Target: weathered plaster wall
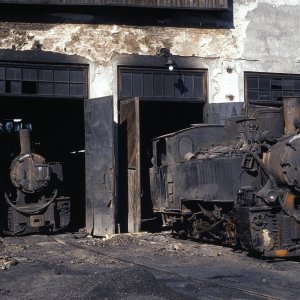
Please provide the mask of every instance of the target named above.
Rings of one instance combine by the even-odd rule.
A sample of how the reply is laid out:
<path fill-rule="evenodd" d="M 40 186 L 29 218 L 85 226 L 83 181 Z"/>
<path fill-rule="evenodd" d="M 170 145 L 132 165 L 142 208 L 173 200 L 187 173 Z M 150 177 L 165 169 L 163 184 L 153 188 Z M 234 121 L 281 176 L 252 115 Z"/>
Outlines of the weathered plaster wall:
<path fill-rule="evenodd" d="M 300 73 L 300 50 L 299 46 L 300 38 L 298 31 L 300 27 L 300 0 L 236 0 L 234 4 L 234 29 L 200 29 L 165 27 L 134 27 L 117 25 L 59 24 L 0 23 L 0 49 L 30 50 L 40 45 L 43 51 L 52 51 L 70 55 L 76 54 L 86 58 L 91 62 L 90 83 L 90 97 L 97 97 L 112 94 L 115 85 L 113 63 L 115 56 L 123 54 L 156 55 L 161 47 L 169 48 L 174 55 L 198 58 L 197 67 L 207 68 L 209 72 L 209 102 L 214 103 L 244 100 L 244 82 L 243 71 L 293 73 Z"/>

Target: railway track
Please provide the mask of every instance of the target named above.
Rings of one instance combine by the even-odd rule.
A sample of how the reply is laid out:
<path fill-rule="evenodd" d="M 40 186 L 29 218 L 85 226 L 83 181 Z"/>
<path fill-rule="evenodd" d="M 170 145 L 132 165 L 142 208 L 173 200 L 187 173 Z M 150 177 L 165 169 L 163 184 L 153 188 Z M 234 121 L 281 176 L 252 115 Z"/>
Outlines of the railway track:
<path fill-rule="evenodd" d="M 232 284 L 224 283 L 220 282 L 215 279 L 201 279 L 190 275 L 172 271 L 165 269 L 134 261 L 134 260 L 123 258 L 116 255 L 110 254 L 105 252 L 98 249 L 91 248 L 90 246 L 83 245 L 76 242 L 71 241 L 54 237 L 53 237 L 55 241 L 61 244 L 84 250 L 94 254 L 121 262 L 127 264 L 129 264 L 145 268 L 151 271 L 170 275 L 200 283 L 203 285 L 217 287 L 234 291 L 238 293 L 242 293 L 246 295 L 269 300 L 285 300 L 286 298 L 279 297 L 262 293 L 257 291 L 236 286 Z"/>

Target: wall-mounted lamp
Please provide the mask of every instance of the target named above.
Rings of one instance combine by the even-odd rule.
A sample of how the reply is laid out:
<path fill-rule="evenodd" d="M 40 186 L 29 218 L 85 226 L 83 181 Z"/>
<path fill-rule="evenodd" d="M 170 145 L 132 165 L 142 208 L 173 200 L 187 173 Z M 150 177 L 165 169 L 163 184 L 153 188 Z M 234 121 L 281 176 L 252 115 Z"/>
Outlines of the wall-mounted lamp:
<path fill-rule="evenodd" d="M 176 64 L 175 63 L 171 55 L 169 55 L 167 60 L 166 65 L 168 67 L 169 71 L 173 71 Z"/>
<path fill-rule="evenodd" d="M 161 48 L 160 51 L 159 56 L 167 57 L 167 61 L 165 65 L 168 67 L 169 71 L 173 71 L 176 65 L 176 64 L 169 49 L 167 48 Z"/>

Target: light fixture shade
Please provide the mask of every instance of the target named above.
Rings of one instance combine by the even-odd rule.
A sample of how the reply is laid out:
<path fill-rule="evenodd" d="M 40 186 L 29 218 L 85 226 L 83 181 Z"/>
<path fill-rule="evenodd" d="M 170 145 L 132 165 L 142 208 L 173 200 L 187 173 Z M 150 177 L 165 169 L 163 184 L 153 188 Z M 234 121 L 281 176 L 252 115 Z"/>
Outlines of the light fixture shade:
<path fill-rule="evenodd" d="M 169 55 L 167 60 L 166 65 L 169 69 L 171 71 L 174 69 L 175 63 L 171 56 Z"/>

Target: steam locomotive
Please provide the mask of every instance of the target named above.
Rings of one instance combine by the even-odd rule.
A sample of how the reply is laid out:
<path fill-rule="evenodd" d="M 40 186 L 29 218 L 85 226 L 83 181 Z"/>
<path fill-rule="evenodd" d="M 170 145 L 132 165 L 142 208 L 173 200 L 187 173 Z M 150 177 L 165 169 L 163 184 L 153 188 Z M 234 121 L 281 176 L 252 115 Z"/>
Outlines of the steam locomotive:
<path fill-rule="evenodd" d="M 0 168 L 1 221 L 0 228 L 2 234 L 13 235 L 18 235 L 41 232 L 42 233 L 52 233 L 65 228 L 69 225 L 70 219 L 70 197 L 63 196 L 63 184 L 62 165 L 58 162 L 46 162 L 44 157 L 32 151 L 30 134 L 32 128 L 30 123 L 23 123 L 19 121 L 8 120 L 0 123 L 0 137 L 2 141 L 0 148 L 1 157 Z M 16 142 L 18 135 L 19 145 Z M 16 151 L 21 152 L 15 156 Z"/>
<path fill-rule="evenodd" d="M 300 256 L 300 98 L 285 98 L 282 107 L 260 107 L 250 116 L 238 116 L 227 119 L 225 125 L 196 124 L 189 128 L 153 139 L 153 165 L 150 169 L 151 195 L 154 211 L 162 217 L 163 226 L 170 226 L 175 236 L 206 240 L 234 246 L 240 246 L 249 251 L 267 257 L 287 257 Z"/>

